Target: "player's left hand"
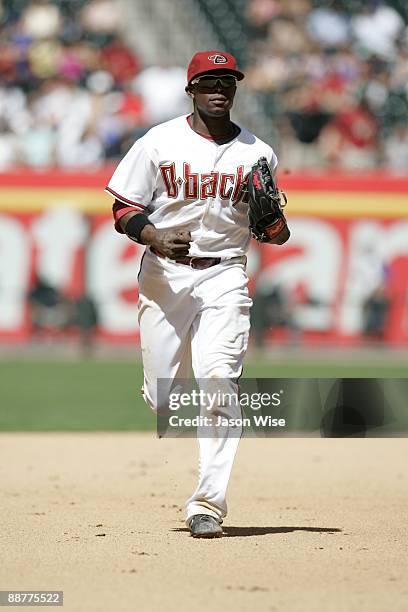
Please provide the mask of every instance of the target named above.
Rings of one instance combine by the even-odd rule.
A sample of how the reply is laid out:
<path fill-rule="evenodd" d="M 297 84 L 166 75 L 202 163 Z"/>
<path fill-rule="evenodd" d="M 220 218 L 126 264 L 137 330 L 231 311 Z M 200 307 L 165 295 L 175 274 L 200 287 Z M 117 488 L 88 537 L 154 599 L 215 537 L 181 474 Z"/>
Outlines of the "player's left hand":
<path fill-rule="evenodd" d="M 249 224 L 252 235 L 260 242 L 282 245 L 290 238 L 290 233 L 285 216 L 282 210 L 287 202 L 286 194 L 277 188 L 272 172 L 266 157 L 261 157 L 256 164 L 254 164 L 248 178 L 248 212 Z"/>
<path fill-rule="evenodd" d="M 166 257 L 173 259 L 177 259 L 183 257 L 188 256 L 190 245 L 192 240 L 190 232 L 185 230 L 176 230 L 158 229 L 153 226 L 149 226 L 145 233 L 143 235 L 144 238 L 143 243 L 149 245 Z"/>

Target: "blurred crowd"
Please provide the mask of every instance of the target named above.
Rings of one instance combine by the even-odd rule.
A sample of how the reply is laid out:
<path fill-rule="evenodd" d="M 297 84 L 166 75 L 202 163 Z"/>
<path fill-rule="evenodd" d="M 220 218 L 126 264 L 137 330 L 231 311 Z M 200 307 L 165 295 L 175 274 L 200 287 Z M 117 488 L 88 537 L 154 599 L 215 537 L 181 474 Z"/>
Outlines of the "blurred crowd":
<path fill-rule="evenodd" d="M 259 100 L 274 127 L 281 159 L 290 169 L 314 167 L 364 170 L 379 167 L 402 173 L 408 169 L 408 10 L 400 10 L 406 3 L 395 0 L 400 12 L 389 3 L 375 0 L 247 0 L 245 19 L 250 38 L 245 82 Z M 108 159 L 119 159 L 134 141 L 153 125 L 188 111 L 190 104 L 184 92 L 186 69 L 169 65 L 145 67 L 126 37 L 126 19 L 117 0 L 0 0 L 0 173 L 16 165 L 41 168 L 56 165 L 63 167 L 96 167 Z"/>
<path fill-rule="evenodd" d="M 249 83 L 270 116 L 279 135 L 281 154 L 291 167 L 322 167 L 346 169 L 369 169 L 381 166 L 396 172 L 406 173 L 408 166 L 408 29 L 406 20 L 408 12 L 407 2 L 395 3 L 400 12 L 391 3 L 372 0 L 248 0 L 246 17 L 251 38 L 250 58 L 247 73 Z"/>
<path fill-rule="evenodd" d="M 0 172 L 17 165 L 41 168 L 56 165 L 63 167 L 85 166 L 91 168 L 103 163 L 106 159 L 119 158 L 127 151 L 131 143 L 152 125 L 184 112 L 187 102 L 184 92 L 185 70 L 169 66 L 143 67 L 136 52 L 127 43 L 125 37 L 125 18 L 117 0 L 0 0 Z M 166 95 L 166 105 L 162 105 L 164 91 Z"/>

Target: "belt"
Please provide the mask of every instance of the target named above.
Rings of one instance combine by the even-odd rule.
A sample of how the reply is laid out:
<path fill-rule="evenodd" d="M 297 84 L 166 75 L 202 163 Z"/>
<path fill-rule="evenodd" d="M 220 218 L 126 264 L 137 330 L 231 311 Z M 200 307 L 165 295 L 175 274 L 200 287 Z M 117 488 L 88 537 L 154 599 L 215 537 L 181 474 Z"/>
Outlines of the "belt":
<path fill-rule="evenodd" d="M 187 265 L 194 269 L 200 269 L 198 270 L 206 269 L 213 266 L 217 265 L 221 262 L 221 258 L 217 257 L 218 258 L 194 257 L 184 257 L 179 259 L 173 260 L 176 263 Z"/>
<path fill-rule="evenodd" d="M 187 256 L 177 259 L 168 259 L 175 263 L 182 264 L 186 265 L 194 269 L 200 269 L 198 270 L 206 269 L 213 266 L 217 265 L 222 262 L 220 257 L 214 257 L 210 258 L 206 257 L 194 257 Z M 167 259 L 164 255 L 155 249 L 151 247 L 151 252 L 159 257 Z"/>

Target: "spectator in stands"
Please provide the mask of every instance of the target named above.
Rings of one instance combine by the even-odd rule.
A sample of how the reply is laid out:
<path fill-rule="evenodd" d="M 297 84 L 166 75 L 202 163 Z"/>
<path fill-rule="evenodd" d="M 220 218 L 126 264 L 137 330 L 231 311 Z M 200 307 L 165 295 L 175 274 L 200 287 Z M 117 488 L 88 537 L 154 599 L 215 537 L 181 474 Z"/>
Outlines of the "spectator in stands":
<path fill-rule="evenodd" d="M 309 13 L 306 24 L 307 30 L 311 38 L 324 47 L 340 47 L 347 44 L 350 40 L 350 31 L 348 19 L 345 14 L 340 10 L 338 6 L 325 6 L 316 8 Z"/>
<path fill-rule="evenodd" d="M 26 108 L 26 99 L 22 90 L 16 87 L 2 87 L 0 84 L 0 171 L 4 171 L 16 164 L 19 158 L 19 148 L 21 141 L 20 135 L 28 128 L 30 122 L 30 118 Z"/>
<path fill-rule="evenodd" d="M 269 24 L 275 16 L 279 14 L 280 10 L 280 3 L 276 0 L 251 0 L 247 6 L 247 11 L 246 15 L 249 26 L 250 35 L 254 38 L 263 38 L 267 37 Z"/>
<path fill-rule="evenodd" d="M 145 109 L 147 121 L 151 125 L 155 125 L 171 119 L 184 113 L 188 113 L 190 108 L 189 101 L 184 91 L 185 85 L 185 71 L 183 68 L 166 65 L 155 66 L 144 69 L 136 78 L 133 82 L 133 90 L 140 95 Z"/>
<path fill-rule="evenodd" d="M 38 278 L 35 284 L 29 294 L 28 299 L 30 306 L 31 322 L 34 335 L 41 335 L 45 332 L 58 333 L 66 328 L 70 321 L 71 314 L 69 302 L 53 287 L 43 279 Z"/>
<path fill-rule="evenodd" d="M 138 59 L 119 36 L 115 36 L 109 43 L 100 50 L 100 57 L 101 67 L 110 73 L 115 81 L 119 85 L 125 85 L 131 81 L 137 74 L 140 71 L 141 67 Z"/>
<path fill-rule="evenodd" d="M 360 13 L 353 16 L 351 20 L 351 26 L 354 37 L 357 50 L 361 50 L 366 53 L 375 55 L 390 60 L 394 59 L 397 53 L 397 40 L 404 28 L 404 23 L 402 18 L 395 9 L 378 0 L 369 0 L 361 5 Z"/>
<path fill-rule="evenodd" d="M 351 98 L 348 104 L 345 104 L 343 109 L 338 111 L 335 116 L 322 132 L 320 143 L 324 158 L 330 167 L 343 168 L 350 170 L 363 170 L 373 168 L 377 162 L 377 134 L 378 128 L 376 120 L 364 106 L 356 104 Z"/>
<path fill-rule="evenodd" d="M 251 310 L 251 326 L 253 330 L 253 336 L 256 347 L 261 348 L 267 339 L 267 333 L 273 331 L 279 327 L 290 327 L 290 315 L 287 295 L 281 286 L 275 286 L 267 290 L 257 291 L 253 297 L 253 306 Z"/>
<path fill-rule="evenodd" d="M 57 135 L 50 122 L 45 119 L 31 124 L 24 134 L 24 138 L 19 140 L 18 147 L 18 158 L 21 164 L 35 168 L 45 168 L 54 166 L 56 162 L 56 157 Z"/>
<path fill-rule="evenodd" d="M 401 123 L 394 126 L 385 142 L 384 151 L 384 157 L 385 167 L 395 173 L 400 174 L 406 174 L 408 167 L 408 127 L 406 123 Z"/>
<path fill-rule="evenodd" d="M 98 311 L 94 300 L 88 294 L 83 294 L 75 303 L 75 309 L 74 322 L 79 328 L 82 349 L 86 352 L 91 351 L 93 347 L 95 338 L 95 330 L 98 323 Z"/>
<path fill-rule="evenodd" d="M 380 341 L 384 340 L 384 336 L 390 307 L 390 300 L 385 286 L 380 286 L 371 294 L 368 297 L 364 303 L 363 308 L 363 335 L 369 340 L 375 340 Z"/>
<path fill-rule="evenodd" d="M 84 4 L 81 16 L 81 23 L 85 32 L 89 33 L 111 35 L 115 35 L 121 32 L 124 26 L 123 15 L 119 3 L 113 0 L 92 0 Z"/>
<path fill-rule="evenodd" d="M 38 40 L 52 39 L 56 37 L 60 31 L 62 23 L 62 18 L 58 6 L 46 0 L 33 0 L 25 9 L 22 14 L 20 21 L 21 31 L 31 39 Z"/>

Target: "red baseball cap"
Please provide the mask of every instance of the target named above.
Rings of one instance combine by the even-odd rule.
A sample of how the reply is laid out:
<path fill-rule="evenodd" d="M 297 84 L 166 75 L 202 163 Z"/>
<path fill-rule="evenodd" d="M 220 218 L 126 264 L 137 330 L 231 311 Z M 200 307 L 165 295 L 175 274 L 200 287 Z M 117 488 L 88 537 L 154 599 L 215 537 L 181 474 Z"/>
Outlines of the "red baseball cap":
<path fill-rule="evenodd" d="M 235 75 L 238 81 L 244 79 L 244 74 L 237 69 L 237 63 L 235 57 L 228 53 L 214 50 L 202 51 L 196 53 L 191 60 L 188 66 L 187 75 L 188 84 L 196 77 L 203 74 L 221 72 Z"/>

